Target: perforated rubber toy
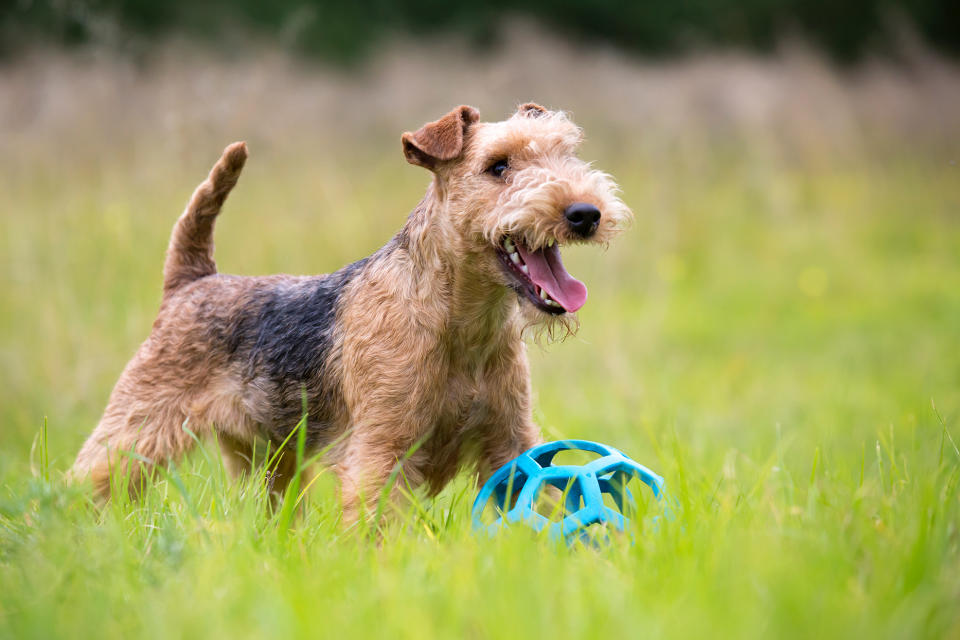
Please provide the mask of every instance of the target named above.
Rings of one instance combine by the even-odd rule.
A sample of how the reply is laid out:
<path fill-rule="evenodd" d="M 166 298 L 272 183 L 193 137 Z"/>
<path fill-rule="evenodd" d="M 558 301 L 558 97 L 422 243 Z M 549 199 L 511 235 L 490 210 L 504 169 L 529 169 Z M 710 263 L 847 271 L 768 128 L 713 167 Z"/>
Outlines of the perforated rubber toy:
<path fill-rule="evenodd" d="M 525 452 L 495 472 L 484 485 L 472 505 L 473 528 L 494 533 L 508 523 L 522 523 L 539 532 L 548 526 L 550 538 L 571 541 L 593 524 L 604 524 L 622 532 L 629 522 L 624 514 L 625 505 L 633 502 L 626 484 L 635 477 L 648 486 L 658 500 L 662 498 L 664 479 L 613 447 L 585 440 L 563 440 L 539 445 Z M 539 493 L 547 484 L 564 492 L 563 518 L 555 523 L 534 509 Z M 584 465 L 554 465 L 553 461 L 558 452 L 571 450 L 590 452 L 602 456 Z M 492 524 L 484 524 L 482 516 L 492 499 L 499 515 Z M 604 504 L 604 494 L 611 495 L 617 510 Z"/>

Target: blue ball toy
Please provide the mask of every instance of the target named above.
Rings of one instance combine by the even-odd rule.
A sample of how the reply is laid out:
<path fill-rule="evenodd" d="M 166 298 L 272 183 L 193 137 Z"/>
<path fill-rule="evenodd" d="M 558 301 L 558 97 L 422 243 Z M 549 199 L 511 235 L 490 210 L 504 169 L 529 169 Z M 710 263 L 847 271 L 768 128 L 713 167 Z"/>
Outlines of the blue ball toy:
<path fill-rule="evenodd" d="M 593 524 L 606 524 L 621 532 L 625 530 L 628 521 L 624 514 L 625 505 L 633 502 L 626 484 L 635 477 L 649 486 L 658 501 L 662 496 L 664 479 L 648 468 L 632 460 L 613 447 L 585 440 L 565 440 L 541 444 L 525 452 L 495 472 L 484 485 L 473 504 L 472 515 L 474 528 L 495 532 L 508 523 L 522 523 L 539 532 L 548 526 L 550 538 L 571 541 Z M 564 492 L 563 518 L 555 523 L 533 509 L 541 491 L 547 484 Z M 584 465 L 557 465 L 552 462 L 559 452 L 568 450 L 585 451 L 602 456 Z M 499 514 L 493 524 L 484 524 L 482 517 L 492 498 Z M 604 493 L 611 496 L 619 511 L 604 504 Z"/>

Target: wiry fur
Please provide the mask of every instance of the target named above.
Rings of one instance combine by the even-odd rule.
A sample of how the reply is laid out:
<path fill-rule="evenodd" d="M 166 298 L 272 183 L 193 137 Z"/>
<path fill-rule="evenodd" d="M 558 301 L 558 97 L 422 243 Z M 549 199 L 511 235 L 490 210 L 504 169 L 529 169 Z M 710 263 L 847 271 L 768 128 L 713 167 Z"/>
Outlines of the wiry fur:
<path fill-rule="evenodd" d="M 605 243 L 630 220 L 630 212 L 617 197 L 614 182 L 573 155 L 583 135 L 565 114 L 527 103 L 505 122 L 481 123 L 475 109 L 464 106 L 402 138 L 405 158 L 434 172 L 433 181 L 399 233 L 373 255 L 329 275 L 244 277 L 216 274 L 212 235 L 214 221 L 247 156 L 243 143 L 232 144 L 197 191 L 173 231 L 164 272 L 164 297 L 151 333 L 121 375 L 98 426 L 82 448 L 72 471 L 76 478 L 91 476 L 99 496 L 109 496 L 112 471 L 128 471 L 136 489 L 151 466 L 180 457 L 194 442 L 184 426 L 203 436 L 215 431 L 229 466 L 237 472 L 248 466 L 254 441 L 262 437 L 279 446 L 298 422 L 305 397 L 307 447 L 313 451 L 332 444 L 326 460 L 339 475 L 347 518 L 356 517 L 414 445 L 421 445 L 402 463 L 406 481 L 436 493 L 465 465 L 474 465 L 484 476 L 540 440 L 531 416 L 529 371 L 523 337 L 528 332 L 561 337 L 577 327 L 574 313 L 547 314 L 526 301 L 507 275 L 494 249 L 509 235 L 534 250 L 552 241 Z M 585 239 L 571 232 L 562 211 L 573 202 L 593 203 L 602 214 L 596 233 Z M 272 487 L 281 491 L 294 470 L 288 454 L 274 474 Z M 509 159 L 509 173 L 495 180 L 486 169 L 499 158 Z"/>

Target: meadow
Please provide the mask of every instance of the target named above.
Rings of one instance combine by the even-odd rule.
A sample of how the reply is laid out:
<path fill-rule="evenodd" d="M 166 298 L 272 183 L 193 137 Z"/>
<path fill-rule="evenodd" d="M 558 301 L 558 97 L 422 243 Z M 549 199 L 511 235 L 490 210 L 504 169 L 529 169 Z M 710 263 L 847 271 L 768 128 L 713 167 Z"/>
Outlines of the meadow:
<path fill-rule="evenodd" d="M 119 62 L 97 54 L 35 53 L 0 68 L 0 477 L 0 637 L 374 637 L 426 638 L 621 637 L 960 637 L 960 111 L 960 69 L 919 51 L 900 64 L 873 62 L 840 71 L 800 47 L 766 60 L 718 53 L 653 65 L 524 35 L 482 59 L 452 43 L 394 43 L 366 67 L 349 73 L 294 61 L 268 49 L 227 58 L 171 44 L 146 61 Z M 485 119 L 499 119 L 527 99 L 570 110 L 588 134 L 582 156 L 615 176 L 637 220 L 607 251 L 570 249 L 564 260 L 591 291 L 576 338 L 531 349 L 536 418 L 549 439 L 579 437 L 612 444 L 664 476 L 674 504 L 672 519 L 652 520 L 662 507 L 648 500 L 631 542 L 568 549 L 520 530 L 487 539 L 469 528 L 474 479 L 463 475 L 437 499 L 380 524 L 343 530 L 331 474 L 322 472 L 292 513 L 271 513 L 258 482 L 229 483 L 210 445 L 173 468 L 137 503 L 117 499 L 98 512 L 82 489 L 66 487 L 61 477 L 94 424 L 123 365 L 149 331 L 159 299 L 162 258 L 172 222 L 226 142 L 248 139 L 252 158 L 217 227 L 219 269 L 240 274 L 327 272 L 373 251 L 389 239 L 421 195 L 429 177 L 402 160 L 398 136 L 460 103 L 475 104 Z"/>

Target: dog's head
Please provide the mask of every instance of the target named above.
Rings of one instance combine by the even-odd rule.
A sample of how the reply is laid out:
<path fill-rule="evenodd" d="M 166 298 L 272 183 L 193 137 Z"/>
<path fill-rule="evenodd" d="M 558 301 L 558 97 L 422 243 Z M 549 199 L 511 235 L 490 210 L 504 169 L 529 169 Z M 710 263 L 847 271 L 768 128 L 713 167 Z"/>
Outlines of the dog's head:
<path fill-rule="evenodd" d="M 515 114 L 502 122 L 480 122 L 477 110 L 468 106 L 458 107 L 440 119 L 402 136 L 404 154 L 409 162 L 428 168 L 435 174 L 434 195 L 444 204 L 437 212 L 454 231 L 447 240 L 456 255 L 478 257 L 482 275 L 516 291 L 525 310 L 532 311 L 533 320 L 575 313 L 587 300 L 587 287 L 567 272 L 561 260 L 561 247 L 572 244 L 605 244 L 631 220 L 632 213 L 617 196 L 617 188 L 611 178 L 575 156 L 583 133 L 563 112 L 551 111 L 529 102 L 520 106 Z"/>

